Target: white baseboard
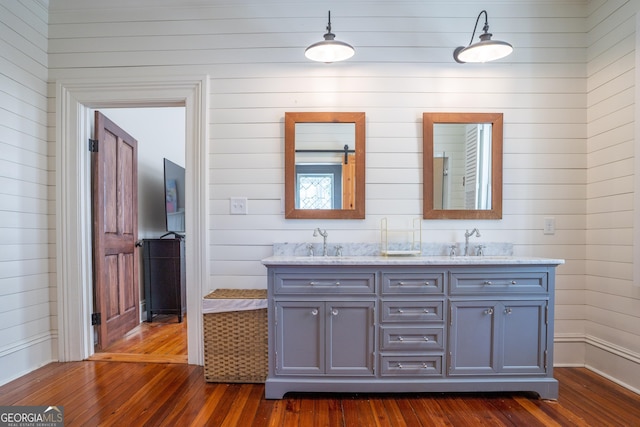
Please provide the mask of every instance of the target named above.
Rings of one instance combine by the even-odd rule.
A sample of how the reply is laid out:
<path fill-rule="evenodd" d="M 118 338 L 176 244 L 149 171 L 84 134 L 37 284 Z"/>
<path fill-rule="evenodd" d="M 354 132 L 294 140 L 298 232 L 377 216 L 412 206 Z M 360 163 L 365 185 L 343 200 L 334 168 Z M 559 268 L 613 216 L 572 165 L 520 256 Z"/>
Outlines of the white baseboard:
<path fill-rule="evenodd" d="M 584 367 L 613 382 L 635 393 L 640 394 L 640 354 L 593 336 L 581 334 L 557 334 L 554 339 L 554 367 Z"/>
<path fill-rule="evenodd" d="M 47 333 L 33 337 L 29 339 L 0 348 L 0 366 L 7 367 L 0 370 L 0 385 L 3 385 L 41 367 L 49 363 L 57 361 L 57 354 L 53 354 L 53 349 L 57 348 L 57 334 Z"/>

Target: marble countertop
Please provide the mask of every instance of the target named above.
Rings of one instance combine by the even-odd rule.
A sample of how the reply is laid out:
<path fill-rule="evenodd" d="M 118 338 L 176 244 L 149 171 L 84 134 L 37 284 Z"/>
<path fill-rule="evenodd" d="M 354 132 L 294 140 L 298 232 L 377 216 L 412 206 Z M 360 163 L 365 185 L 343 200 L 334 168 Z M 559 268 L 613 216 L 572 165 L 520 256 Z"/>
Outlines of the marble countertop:
<path fill-rule="evenodd" d="M 405 265 L 409 266 L 434 265 L 460 266 L 469 265 L 559 265 L 565 263 L 563 259 L 540 258 L 536 257 L 501 256 L 385 256 L 296 256 L 285 255 L 281 256 L 273 256 L 263 259 L 262 263 L 267 266 L 276 265 L 347 265 L 351 266 L 362 265 Z"/>

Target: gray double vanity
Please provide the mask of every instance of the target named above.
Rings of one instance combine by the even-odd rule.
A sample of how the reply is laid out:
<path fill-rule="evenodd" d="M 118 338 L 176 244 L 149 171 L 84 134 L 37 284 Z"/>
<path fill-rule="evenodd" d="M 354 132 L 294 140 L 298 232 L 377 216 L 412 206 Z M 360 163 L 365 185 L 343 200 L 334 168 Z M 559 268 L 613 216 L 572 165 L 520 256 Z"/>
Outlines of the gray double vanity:
<path fill-rule="evenodd" d="M 432 251 L 422 237 L 422 220 L 498 220 L 502 218 L 502 164 L 503 114 L 499 113 L 423 113 L 423 213 L 406 229 L 393 229 L 383 218 L 380 244 L 350 246 L 346 244 L 327 246 L 327 231 L 317 228 L 312 235 L 324 243 L 274 246 L 273 256 L 262 260 L 268 271 L 268 300 L 269 362 L 265 391 L 266 398 L 280 399 L 288 392 L 434 392 L 531 391 L 546 399 L 558 398 L 558 383 L 553 377 L 554 305 L 555 269 L 564 260 L 514 257 L 512 247 L 505 251 L 487 244 L 470 246 L 481 236 L 477 229 L 465 232 L 465 244 L 444 244 Z M 299 113 L 285 113 L 285 219 L 344 220 L 365 218 L 365 113 Z"/>
<path fill-rule="evenodd" d="M 546 399 L 557 399 L 558 383 L 553 377 L 553 333 L 555 268 L 564 260 L 494 256 L 305 256 L 275 255 L 262 261 L 268 270 L 268 294 L 269 366 L 265 389 L 266 398 L 278 399 L 288 392 L 428 392 L 531 391 Z"/>

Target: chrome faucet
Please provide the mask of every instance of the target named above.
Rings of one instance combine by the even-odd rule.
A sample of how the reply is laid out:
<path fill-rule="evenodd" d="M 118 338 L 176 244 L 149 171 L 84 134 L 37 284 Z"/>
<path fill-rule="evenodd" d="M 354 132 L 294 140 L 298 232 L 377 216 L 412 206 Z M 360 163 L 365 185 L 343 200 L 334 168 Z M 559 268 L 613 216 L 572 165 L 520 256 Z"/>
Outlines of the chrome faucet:
<path fill-rule="evenodd" d="M 315 228 L 317 229 L 314 229 L 313 236 L 317 238 L 318 234 L 323 237 L 323 256 L 327 256 L 327 242 L 328 232 L 319 228 Z"/>
<path fill-rule="evenodd" d="M 475 234 L 476 238 L 481 236 L 479 230 L 475 227 L 470 233 L 469 230 L 466 230 L 465 235 L 465 241 L 464 256 L 468 256 L 468 254 L 469 238 Z"/>

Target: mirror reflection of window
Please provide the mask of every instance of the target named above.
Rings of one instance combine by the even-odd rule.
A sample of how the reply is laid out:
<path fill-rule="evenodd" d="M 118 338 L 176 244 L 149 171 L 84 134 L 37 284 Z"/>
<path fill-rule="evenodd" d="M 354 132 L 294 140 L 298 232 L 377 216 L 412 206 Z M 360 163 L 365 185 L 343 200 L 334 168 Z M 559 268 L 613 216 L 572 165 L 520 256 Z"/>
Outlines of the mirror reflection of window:
<path fill-rule="evenodd" d="M 325 165 L 311 164 L 305 165 L 299 163 L 296 167 L 296 202 L 295 204 L 297 209 L 341 209 L 342 205 L 342 169 L 341 165 L 329 164 Z"/>
<path fill-rule="evenodd" d="M 474 196 L 472 200 L 473 205 L 467 206 L 470 209 L 491 209 L 491 124 L 483 123 L 472 126 L 475 128 L 475 138 L 467 143 L 475 146 L 477 151 L 474 160 L 476 165 L 474 175 L 476 178 L 474 189 Z"/>
<path fill-rule="evenodd" d="M 491 209 L 491 173 L 492 169 L 491 148 L 492 127 L 491 123 L 439 123 L 434 126 L 434 186 L 433 201 L 435 209 L 451 209 L 484 210 Z"/>

